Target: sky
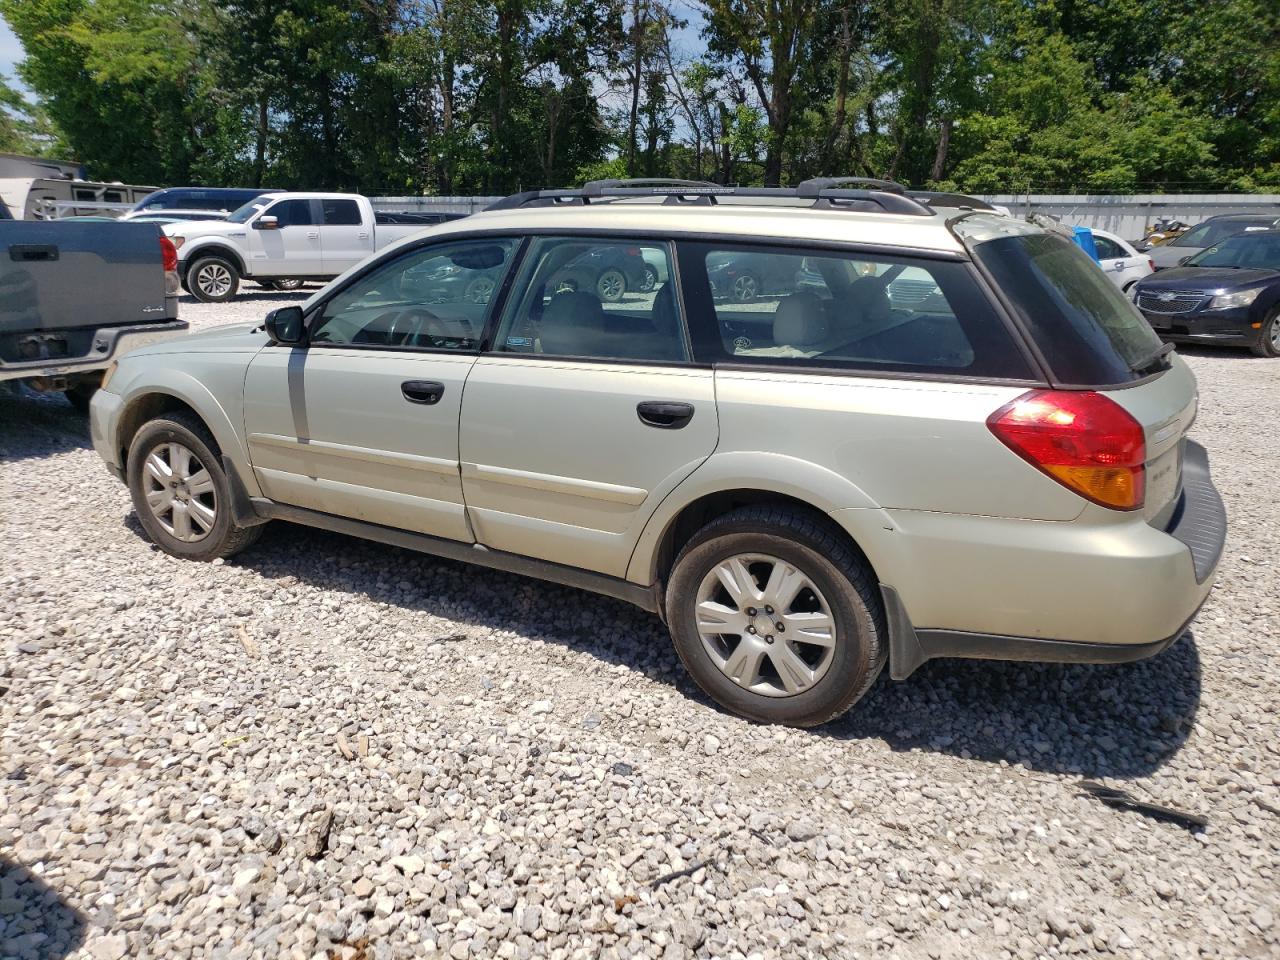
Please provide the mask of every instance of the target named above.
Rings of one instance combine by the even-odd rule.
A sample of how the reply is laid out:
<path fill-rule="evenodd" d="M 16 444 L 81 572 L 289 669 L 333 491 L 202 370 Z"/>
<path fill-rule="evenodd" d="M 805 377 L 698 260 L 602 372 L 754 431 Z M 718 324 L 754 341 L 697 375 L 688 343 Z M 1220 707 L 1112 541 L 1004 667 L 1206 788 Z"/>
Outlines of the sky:
<path fill-rule="evenodd" d="M 16 64 L 24 58 L 24 53 L 20 42 L 4 20 L 0 17 L 0 72 L 4 75 L 16 86 L 22 86 L 16 75 Z"/>

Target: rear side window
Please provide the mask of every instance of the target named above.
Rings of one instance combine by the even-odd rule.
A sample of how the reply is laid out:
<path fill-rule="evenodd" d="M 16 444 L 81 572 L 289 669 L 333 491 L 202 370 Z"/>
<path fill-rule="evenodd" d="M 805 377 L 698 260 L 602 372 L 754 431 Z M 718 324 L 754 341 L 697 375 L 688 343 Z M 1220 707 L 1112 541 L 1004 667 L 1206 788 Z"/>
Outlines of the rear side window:
<path fill-rule="evenodd" d="M 358 203 L 353 200 L 333 199 L 323 200 L 323 224 L 332 226 L 341 225 L 361 225 L 361 219 Z"/>
<path fill-rule="evenodd" d="M 691 314 L 696 312 L 695 355 L 700 362 L 724 362 L 1025 379 L 1033 378 L 1029 363 L 1001 318 L 995 313 L 964 263 L 825 251 L 693 243 L 681 245 L 680 257 Z"/>
<path fill-rule="evenodd" d="M 1089 256 L 1067 239 L 1049 233 L 1031 233 L 988 240 L 972 245 L 973 256 L 990 272 L 997 287 L 1007 297 L 1054 372 L 1056 379 L 1066 383 L 1099 386 L 1126 383 L 1146 374 L 1134 371 L 1150 361 L 1161 348 L 1161 341 L 1131 303 Z"/>
<path fill-rule="evenodd" d="M 1126 256 L 1125 252 L 1113 241 L 1095 233 L 1094 238 L 1095 246 L 1100 259 L 1114 259 L 1121 258 Z"/>

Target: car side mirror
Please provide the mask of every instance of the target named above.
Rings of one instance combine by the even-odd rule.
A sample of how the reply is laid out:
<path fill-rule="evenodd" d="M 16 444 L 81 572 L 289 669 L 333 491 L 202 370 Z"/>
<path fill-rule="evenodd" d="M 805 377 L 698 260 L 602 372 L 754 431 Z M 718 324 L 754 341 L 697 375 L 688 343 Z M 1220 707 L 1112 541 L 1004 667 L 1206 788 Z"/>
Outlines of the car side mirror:
<path fill-rule="evenodd" d="M 274 343 L 286 345 L 301 345 L 305 339 L 305 327 L 303 311 L 299 305 L 289 305 L 272 310 L 265 318 L 264 327 L 267 334 Z"/>
<path fill-rule="evenodd" d="M 261 230 L 275 230 L 279 229 L 279 225 L 278 218 L 274 216 L 261 216 L 252 225 L 254 229 Z"/>

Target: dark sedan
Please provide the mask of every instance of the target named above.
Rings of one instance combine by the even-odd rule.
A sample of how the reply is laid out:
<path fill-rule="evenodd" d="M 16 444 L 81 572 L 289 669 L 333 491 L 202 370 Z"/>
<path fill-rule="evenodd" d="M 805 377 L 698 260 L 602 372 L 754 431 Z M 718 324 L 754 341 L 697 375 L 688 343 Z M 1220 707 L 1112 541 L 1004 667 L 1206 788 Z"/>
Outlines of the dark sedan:
<path fill-rule="evenodd" d="M 1247 346 L 1258 356 L 1280 357 L 1280 229 L 1269 229 L 1231 236 L 1191 257 L 1184 265 L 1146 277 L 1135 286 L 1134 301 L 1155 331 L 1165 340 Z"/>

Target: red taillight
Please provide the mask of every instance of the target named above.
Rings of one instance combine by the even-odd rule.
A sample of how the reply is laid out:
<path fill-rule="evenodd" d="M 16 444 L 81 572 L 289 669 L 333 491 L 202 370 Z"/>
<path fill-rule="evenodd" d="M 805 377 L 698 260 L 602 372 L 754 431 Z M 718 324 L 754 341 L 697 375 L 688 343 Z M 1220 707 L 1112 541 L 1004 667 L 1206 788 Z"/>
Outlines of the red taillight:
<path fill-rule="evenodd" d="M 1149 259 L 1148 262 L 1150 271 L 1154 273 L 1156 269 L 1156 267 L 1153 259 Z"/>
<path fill-rule="evenodd" d="M 172 271 L 176 271 L 178 266 L 178 256 L 177 249 L 173 242 L 167 236 L 161 235 L 159 239 L 162 255 L 162 260 L 163 270 L 167 272 Z"/>
<path fill-rule="evenodd" d="M 988 418 L 987 423 L 993 434 L 1023 459 L 1091 501 L 1112 509 L 1135 510 L 1143 506 L 1145 490 L 1145 433 L 1142 425 L 1114 401 L 1099 393 L 1033 390 L 1004 405 Z"/>

